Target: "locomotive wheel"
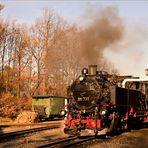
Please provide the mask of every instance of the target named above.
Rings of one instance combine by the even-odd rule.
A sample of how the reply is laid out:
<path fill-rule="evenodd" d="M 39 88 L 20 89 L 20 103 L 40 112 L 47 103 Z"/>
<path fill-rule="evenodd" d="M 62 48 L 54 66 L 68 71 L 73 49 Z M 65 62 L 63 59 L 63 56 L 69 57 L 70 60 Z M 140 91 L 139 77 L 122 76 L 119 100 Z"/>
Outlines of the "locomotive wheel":
<path fill-rule="evenodd" d="M 116 117 L 116 113 L 115 112 L 111 115 L 113 115 L 113 117 L 111 121 L 110 125 L 108 129 L 108 133 L 113 134 L 117 134 L 117 132 L 121 130 L 121 125 L 119 117 Z"/>
<path fill-rule="evenodd" d="M 108 129 L 108 133 L 109 132 L 113 131 L 115 122 L 115 111 L 112 115 L 112 119 L 110 125 Z"/>
<path fill-rule="evenodd" d="M 134 121 L 133 123 L 134 119 L 133 116 L 129 115 L 127 122 L 127 130 L 130 131 L 131 131 L 132 127 L 133 129 L 134 123 L 133 125 Z"/>
<path fill-rule="evenodd" d="M 135 119 L 133 116 L 133 124 L 132 125 L 134 126 L 131 126 L 135 129 L 140 129 L 142 124 L 142 120 L 141 122 L 140 118 L 136 117 Z"/>
<path fill-rule="evenodd" d="M 142 122 L 141 122 L 140 118 L 131 116 L 129 116 L 127 123 L 127 130 L 131 131 L 129 130 L 134 129 L 140 129 L 141 127 Z"/>

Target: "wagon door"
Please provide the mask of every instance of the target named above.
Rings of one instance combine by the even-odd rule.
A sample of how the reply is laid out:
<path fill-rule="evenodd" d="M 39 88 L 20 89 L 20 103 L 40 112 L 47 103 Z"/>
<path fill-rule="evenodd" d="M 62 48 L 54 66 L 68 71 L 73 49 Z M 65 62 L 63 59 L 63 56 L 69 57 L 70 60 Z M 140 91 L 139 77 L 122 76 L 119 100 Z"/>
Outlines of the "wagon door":
<path fill-rule="evenodd" d="M 61 110 L 64 108 L 65 98 L 59 97 L 52 97 L 50 98 L 51 106 L 51 115 L 58 117 L 60 117 Z"/>

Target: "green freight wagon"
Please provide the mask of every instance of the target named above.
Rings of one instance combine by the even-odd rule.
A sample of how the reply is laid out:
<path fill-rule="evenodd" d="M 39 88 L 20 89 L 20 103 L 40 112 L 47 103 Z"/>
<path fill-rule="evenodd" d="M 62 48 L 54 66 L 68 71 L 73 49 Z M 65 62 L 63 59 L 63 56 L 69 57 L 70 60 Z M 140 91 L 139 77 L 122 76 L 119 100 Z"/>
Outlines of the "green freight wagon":
<path fill-rule="evenodd" d="M 40 119 L 51 119 L 51 120 L 55 117 L 61 118 L 62 117 L 60 113 L 62 112 L 60 111 L 64 109 L 64 105 L 66 97 L 52 96 L 33 96 L 32 99 L 32 111 L 38 112 L 39 118 Z"/>

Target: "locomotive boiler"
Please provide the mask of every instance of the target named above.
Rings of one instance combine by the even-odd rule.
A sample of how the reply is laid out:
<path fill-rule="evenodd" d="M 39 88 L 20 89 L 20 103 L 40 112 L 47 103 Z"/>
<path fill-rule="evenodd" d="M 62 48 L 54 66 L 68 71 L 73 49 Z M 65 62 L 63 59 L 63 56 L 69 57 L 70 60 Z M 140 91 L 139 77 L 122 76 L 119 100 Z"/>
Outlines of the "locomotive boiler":
<path fill-rule="evenodd" d="M 82 69 L 82 73 L 72 84 L 68 89 L 68 98 L 66 108 L 64 112 L 65 118 L 65 122 L 64 133 L 72 135 L 105 135 L 122 129 L 131 127 L 131 125 L 138 125 L 142 122 L 147 121 L 147 95 L 148 97 L 147 91 L 148 85 L 147 80 L 141 82 L 139 79 L 137 80 L 131 76 L 123 76 L 111 75 L 106 72 L 97 70 L 97 65 L 89 65 L 88 69 L 86 68 Z M 131 80 L 136 80 L 134 81 L 128 81 L 124 89 L 121 82 L 127 78 Z"/>

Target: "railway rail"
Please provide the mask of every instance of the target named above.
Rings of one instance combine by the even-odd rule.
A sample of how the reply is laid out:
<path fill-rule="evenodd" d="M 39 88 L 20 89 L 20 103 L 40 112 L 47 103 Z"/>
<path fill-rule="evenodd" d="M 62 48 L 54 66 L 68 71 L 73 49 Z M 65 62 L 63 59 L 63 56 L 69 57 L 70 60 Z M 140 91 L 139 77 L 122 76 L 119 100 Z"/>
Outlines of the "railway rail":
<path fill-rule="evenodd" d="M 93 137 L 86 137 L 82 139 L 81 139 L 77 137 L 72 137 L 65 139 L 60 140 L 53 142 L 52 142 L 48 144 L 38 146 L 37 148 L 43 148 L 49 147 L 53 148 L 51 147 L 55 148 L 56 147 L 61 148 L 70 147 L 74 147 L 79 144 L 89 141 L 91 141 L 95 139 L 94 135 Z"/>
<path fill-rule="evenodd" d="M 47 126 L 34 128 L 22 130 L 20 130 L 9 132 L 4 132 L 6 133 L 0 132 L 0 142 L 2 142 L 4 140 L 10 139 L 11 138 L 12 139 L 18 136 L 20 137 L 26 134 L 29 134 L 35 132 L 39 132 L 40 131 L 53 129 L 58 128 L 61 126 L 59 125 L 49 125 L 51 126 Z"/>
<path fill-rule="evenodd" d="M 43 125 L 49 125 L 50 123 L 50 125 L 54 124 L 58 124 L 62 122 L 62 120 L 52 120 L 54 121 L 44 122 L 31 123 L 17 124 L 19 123 L 15 124 L 4 124 L 0 125 L 0 128 L 4 128 L 13 127 L 19 127 L 32 126 L 36 126 L 40 125 L 38 126 Z"/>

